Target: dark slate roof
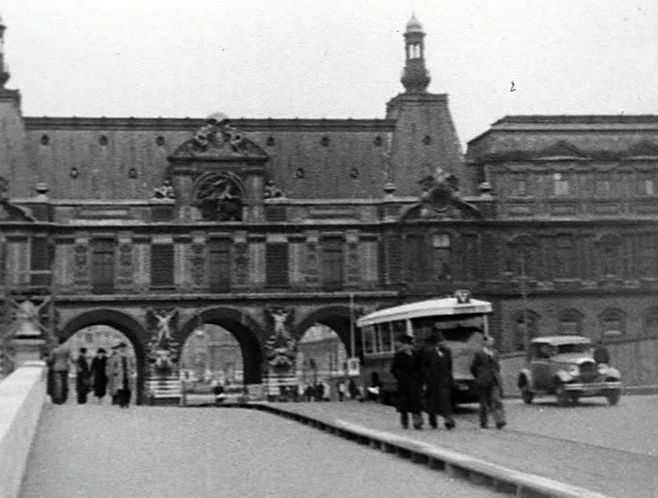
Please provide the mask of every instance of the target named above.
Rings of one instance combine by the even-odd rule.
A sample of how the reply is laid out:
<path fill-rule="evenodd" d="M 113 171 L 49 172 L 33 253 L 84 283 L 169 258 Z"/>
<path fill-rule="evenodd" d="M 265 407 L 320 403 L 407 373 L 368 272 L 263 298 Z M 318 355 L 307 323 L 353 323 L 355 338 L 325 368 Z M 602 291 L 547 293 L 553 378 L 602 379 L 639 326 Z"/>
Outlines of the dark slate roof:
<path fill-rule="evenodd" d="M 658 158 L 658 115 L 550 115 L 548 116 L 507 116 L 495 122 L 491 128 L 468 143 L 467 159 L 472 162 L 495 161 L 517 161 L 555 159 L 578 160 L 616 160 L 649 158 Z"/>
<path fill-rule="evenodd" d="M 49 197 L 63 199 L 148 199 L 164 177 L 168 164 L 167 157 L 181 144 L 191 138 L 193 132 L 205 123 L 205 119 L 129 118 L 25 117 L 27 159 L 41 181 L 47 182 L 51 189 Z M 395 125 L 395 120 L 333 119 L 231 119 L 232 125 L 264 150 L 270 158 L 266 166 L 267 174 L 289 198 L 380 198 L 385 181 L 383 174 L 385 156 Z M 131 167 L 137 169 L 137 178 L 128 178 Z M 305 169 L 303 178 L 294 177 L 299 167 Z M 79 171 L 76 179 L 71 178 L 70 171 L 74 167 Z M 356 179 L 349 176 L 353 167 L 359 171 Z"/>

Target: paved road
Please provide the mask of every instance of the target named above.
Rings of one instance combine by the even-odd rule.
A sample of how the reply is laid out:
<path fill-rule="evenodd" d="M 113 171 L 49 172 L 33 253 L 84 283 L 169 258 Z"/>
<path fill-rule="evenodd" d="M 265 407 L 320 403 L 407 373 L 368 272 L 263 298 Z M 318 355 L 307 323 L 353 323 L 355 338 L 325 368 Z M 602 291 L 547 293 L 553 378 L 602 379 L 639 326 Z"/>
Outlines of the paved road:
<path fill-rule="evenodd" d="M 510 425 L 510 429 L 580 442 L 629 452 L 658 457 L 658 395 L 622 397 L 618 406 L 608 406 L 604 398 L 588 398 L 581 400 L 577 406 L 563 407 L 557 406 L 553 398 L 540 398 L 530 405 L 525 405 L 519 400 L 507 401 L 506 406 Z M 462 418 L 476 424 L 477 418 L 475 413 L 476 405 L 472 409 L 471 415 L 464 413 Z"/>
<path fill-rule="evenodd" d="M 584 401 L 582 406 L 558 408 L 551 400 L 528 406 L 516 401 L 506 402 L 509 426 L 500 432 L 494 429 L 483 430 L 478 427 L 476 406 L 468 406 L 457 415 L 457 429 L 449 432 L 444 430 L 406 431 L 400 428 L 393 408 L 372 403 L 282 403 L 275 405 L 282 409 L 293 410 L 329 423 L 333 421 L 351 423 L 456 451 L 514 469 L 534 474 L 613 496 L 640 498 L 658 498 L 658 458 L 655 451 L 658 446 L 657 396 L 630 396 L 623 399 L 619 406 L 609 407 L 596 400 Z"/>
<path fill-rule="evenodd" d="M 273 497 L 351 498 L 436 497 L 474 498 L 501 496 L 485 488 L 478 487 L 462 480 L 452 480 L 445 474 L 383 452 L 376 451 L 277 416 L 251 410 L 206 408 L 136 407 L 125 410 L 110 406 L 47 405 L 39 427 L 21 496 L 25 498 L 66 498 Z"/>

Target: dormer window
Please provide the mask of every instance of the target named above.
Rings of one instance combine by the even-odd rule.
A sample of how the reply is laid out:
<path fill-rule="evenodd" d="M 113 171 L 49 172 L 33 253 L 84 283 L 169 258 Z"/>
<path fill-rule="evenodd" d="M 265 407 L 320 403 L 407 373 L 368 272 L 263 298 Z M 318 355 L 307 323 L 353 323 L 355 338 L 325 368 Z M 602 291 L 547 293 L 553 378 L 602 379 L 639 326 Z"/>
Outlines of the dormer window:
<path fill-rule="evenodd" d="M 511 193 L 513 196 L 524 197 L 528 195 L 528 188 L 527 175 L 524 173 L 517 173 L 512 176 Z"/>
<path fill-rule="evenodd" d="M 554 195 L 559 196 L 564 196 L 569 195 L 569 183 L 567 178 L 564 173 L 553 173 L 553 191 Z"/>

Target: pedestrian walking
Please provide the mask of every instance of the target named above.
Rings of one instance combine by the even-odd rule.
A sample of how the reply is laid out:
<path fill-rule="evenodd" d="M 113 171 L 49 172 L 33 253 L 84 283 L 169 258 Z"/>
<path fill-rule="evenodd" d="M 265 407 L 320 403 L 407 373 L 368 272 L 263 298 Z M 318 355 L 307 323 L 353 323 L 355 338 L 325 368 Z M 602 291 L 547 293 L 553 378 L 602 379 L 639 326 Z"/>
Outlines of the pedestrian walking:
<path fill-rule="evenodd" d="M 423 380 L 425 387 L 425 411 L 427 412 L 429 425 L 433 428 L 438 428 L 437 415 L 441 415 L 444 419 L 445 426 L 449 431 L 456 426 L 453 416 L 451 399 L 453 380 L 451 352 L 445 343 L 445 339 L 440 331 L 435 329 L 426 340 L 425 346 L 421 353 L 421 366 L 423 373 Z"/>
<path fill-rule="evenodd" d="M 394 355 L 391 367 L 391 372 L 397 383 L 396 408 L 400 415 L 400 423 L 405 430 L 409 427 L 409 413 L 411 413 L 413 426 L 416 429 L 422 429 L 421 400 L 422 372 L 419 359 L 412 349 L 412 337 L 405 335 L 401 335 L 396 338 L 396 352 Z"/>
<path fill-rule="evenodd" d="M 340 402 L 344 401 L 346 394 L 347 391 L 347 387 L 344 381 L 340 380 L 339 379 L 336 386 L 336 390 L 338 395 L 338 399 Z"/>
<path fill-rule="evenodd" d="M 500 367 L 498 355 L 494 348 L 494 339 L 488 335 L 483 338 L 482 348 L 475 353 L 470 369 L 475 381 L 480 408 L 479 412 L 481 428 L 488 428 L 488 416 L 490 412 L 492 415 L 497 428 L 502 429 L 506 424 L 504 408 L 502 401 L 502 380 L 500 374 Z"/>
<path fill-rule="evenodd" d="M 598 364 L 606 364 L 606 365 L 610 364 L 610 356 L 609 352 L 607 348 L 600 339 L 596 343 L 593 353 L 593 357 L 594 361 Z"/>
<path fill-rule="evenodd" d="M 71 353 L 69 348 L 65 343 L 65 338 L 59 338 L 59 345 L 51 352 L 53 377 L 52 384 L 52 399 L 55 404 L 65 404 L 68 398 L 68 381 L 71 358 Z"/>
<path fill-rule="evenodd" d="M 359 396 L 359 390 L 355 381 L 352 377 L 349 381 L 348 384 L 348 391 L 351 399 L 357 399 Z"/>
<path fill-rule="evenodd" d="M 96 354 L 92 360 L 90 369 L 91 375 L 91 382 L 94 396 L 96 397 L 98 404 L 102 404 L 103 399 L 107 392 L 108 379 L 107 374 L 107 361 L 106 350 L 103 348 L 98 348 Z"/>
<path fill-rule="evenodd" d="M 108 360 L 108 370 L 109 388 L 112 395 L 116 397 L 117 404 L 122 408 L 128 408 L 132 391 L 132 386 L 135 374 L 135 368 L 132 359 L 127 356 L 127 346 L 125 342 L 122 342 L 117 345 L 116 353 Z"/>
<path fill-rule="evenodd" d="M 90 388 L 90 367 L 86 355 L 87 349 L 83 347 L 80 347 L 78 356 L 75 361 L 76 375 L 76 386 L 77 404 L 86 404 L 88 395 Z"/>

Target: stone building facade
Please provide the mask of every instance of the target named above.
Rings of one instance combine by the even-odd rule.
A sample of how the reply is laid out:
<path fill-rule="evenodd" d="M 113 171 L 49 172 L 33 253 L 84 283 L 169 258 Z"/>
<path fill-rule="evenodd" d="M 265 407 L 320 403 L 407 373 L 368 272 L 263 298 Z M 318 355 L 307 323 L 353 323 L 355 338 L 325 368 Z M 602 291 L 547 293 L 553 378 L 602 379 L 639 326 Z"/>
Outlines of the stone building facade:
<path fill-rule="evenodd" d="M 424 31 L 413 17 L 404 33 L 403 91 L 387 103 L 385 119 L 229 119 L 218 113 L 204 119 L 23 117 L 19 91 L 5 88 L 10 75 L 4 70 L 0 92 L 0 191 L 0 255 L 5 298 L 4 323 L 11 324 L 11 302 L 52 300 L 53 311 L 39 318 L 52 335 L 67 337 L 90 325 L 108 325 L 126 334 L 138 357 L 140 386 L 150 376 L 155 344 L 165 337 L 174 350 L 202 323 L 218 325 L 231 332 L 241 346 L 245 383 L 258 383 L 271 374 L 279 353 L 294 350 L 306 330 L 317 323 L 331 327 L 349 349 L 351 317 L 377 308 L 469 288 L 477 297 L 493 300 L 496 311 L 492 330 L 506 353 L 523 349 L 526 327 L 533 334 L 577 332 L 607 340 L 629 357 L 652 350 L 654 363 L 633 374 L 637 384 L 657 381 L 655 360 L 658 318 L 656 257 L 658 125 L 657 116 L 509 116 L 498 121 L 487 132 L 470 141 L 464 157 L 450 114 L 447 95 L 427 92 L 430 79 L 424 60 Z M 2 343 L 11 351 L 12 335 L 5 326 Z"/>

